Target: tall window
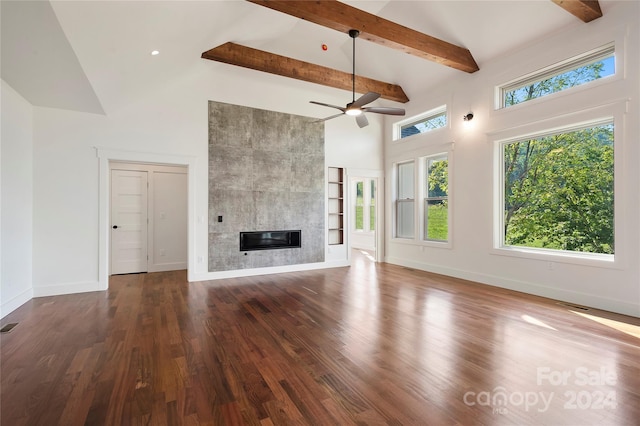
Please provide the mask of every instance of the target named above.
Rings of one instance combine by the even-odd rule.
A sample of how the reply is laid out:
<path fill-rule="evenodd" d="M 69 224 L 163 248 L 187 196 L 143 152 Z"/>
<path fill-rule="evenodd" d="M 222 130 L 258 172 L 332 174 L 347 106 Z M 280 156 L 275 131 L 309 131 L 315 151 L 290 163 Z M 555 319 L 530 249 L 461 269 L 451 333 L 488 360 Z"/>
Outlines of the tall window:
<path fill-rule="evenodd" d="M 414 238 L 414 196 L 414 179 L 414 161 L 402 163 L 397 164 L 397 189 L 396 212 L 396 238 Z"/>
<path fill-rule="evenodd" d="M 369 196 L 370 194 L 369 201 L 370 199 L 369 208 L 369 231 L 375 231 L 375 220 L 376 194 L 375 181 L 370 179 L 369 184 Z"/>
<path fill-rule="evenodd" d="M 355 206 L 355 231 L 364 231 L 364 181 L 357 181 L 355 187 L 356 191 Z"/>
<path fill-rule="evenodd" d="M 577 252 L 614 254 L 614 125 L 612 119 L 576 127 L 572 127 L 534 137 L 502 143 L 503 181 L 503 245 Z"/>
<path fill-rule="evenodd" d="M 353 186 L 355 195 L 354 215 L 355 215 L 353 223 L 355 231 L 366 232 L 370 232 L 375 230 L 375 189 L 376 185 L 374 179 L 366 178 L 355 178 Z"/>
<path fill-rule="evenodd" d="M 565 61 L 506 84 L 500 87 L 500 102 L 497 108 L 505 108 L 577 86 L 608 76 L 615 74 L 614 45 L 607 45 L 595 50 Z"/>
<path fill-rule="evenodd" d="M 425 158 L 424 195 L 424 239 L 435 241 L 448 241 L 448 158 L 447 153 L 435 156 Z"/>

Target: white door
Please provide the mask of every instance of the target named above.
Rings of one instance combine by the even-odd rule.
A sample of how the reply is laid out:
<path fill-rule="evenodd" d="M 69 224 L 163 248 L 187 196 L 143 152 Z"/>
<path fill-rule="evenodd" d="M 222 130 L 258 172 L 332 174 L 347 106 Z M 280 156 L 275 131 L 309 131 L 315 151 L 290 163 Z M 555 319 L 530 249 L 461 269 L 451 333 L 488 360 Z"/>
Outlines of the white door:
<path fill-rule="evenodd" d="M 121 274 L 141 272 L 147 272 L 147 200 L 148 194 L 147 171 L 111 170 L 111 274 Z"/>

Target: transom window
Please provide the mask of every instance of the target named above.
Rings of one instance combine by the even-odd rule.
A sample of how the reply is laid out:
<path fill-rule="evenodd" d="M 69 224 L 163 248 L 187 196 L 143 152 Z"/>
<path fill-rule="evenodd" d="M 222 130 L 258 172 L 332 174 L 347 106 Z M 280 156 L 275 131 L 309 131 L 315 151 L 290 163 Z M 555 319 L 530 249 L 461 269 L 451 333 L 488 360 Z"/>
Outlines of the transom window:
<path fill-rule="evenodd" d="M 447 114 L 446 105 L 440 107 L 402 121 L 398 123 L 394 126 L 394 140 L 398 140 L 417 134 L 425 133 L 437 129 L 445 127 L 447 124 Z"/>
<path fill-rule="evenodd" d="M 607 45 L 595 50 L 551 66 L 506 84 L 498 88 L 499 96 L 498 108 L 505 108 L 531 100 L 539 98 L 615 74 L 615 50 L 613 45 Z"/>

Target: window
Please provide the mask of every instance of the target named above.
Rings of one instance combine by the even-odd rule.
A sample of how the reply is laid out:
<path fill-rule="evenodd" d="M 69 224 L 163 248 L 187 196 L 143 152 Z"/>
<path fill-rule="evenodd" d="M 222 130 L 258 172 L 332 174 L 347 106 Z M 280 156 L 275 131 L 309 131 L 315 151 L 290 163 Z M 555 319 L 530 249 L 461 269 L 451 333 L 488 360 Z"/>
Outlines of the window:
<path fill-rule="evenodd" d="M 366 232 L 370 232 L 375 230 L 375 180 L 366 178 L 357 178 L 354 183 L 354 192 L 356 195 L 355 200 L 354 211 L 355 215 L 354 226 L 355 231 Z"/>
<path fill-rule="evenodd" d="M 355 208 L 355 231 L 364 231 L 364 188 L 364 181 L 357 181 L 355 187 L 356 185 L 356 189 Z"/>
<path fill-rule="evenodd" d="M 424 240 L 437 241 L 448 241 L 449 204 L 448 201 L 448 158 L 447 154 L 442 154 L 425 158 L 424 189 Z"/>
<path fill-rule="evenodd" d="M 614 45 L 608 45 L 595 50 L 544 69 L 499 87 L 499 101 L 498 108 L 505 108 L 577 86 L 605 77 L 615 74 Z"/>
<path fill-rule="evenodd" d="M 397 189 L 396 212 L 396 238 L 414 238 L 414 178 L 414 161 L 397 164 Z"/>
<path fill-rule="evenodd" d="M 503 194 L 502 199 L 503 216 L 501 226 L 504 246 L 521 247 L 544 250 L 558 250 L 580 253 L 614 254 L 614 126 L 612 118 L 525 138 L 502 142 L 501 153 Z"/>
<path fill-rule="evenodd" d="M 375 181 L 370 179 L 369 184 L 370 195 L 369 200 L 370 200 L 369 209 L 369 231 L 375 231 L 375 209 L 376 205 L 375 200 Z"/>
<path fill-rule="evenodd" d="M 446 105 L 417 116 L 401 121 L 394 126 L 394 140 L 398 140 L 417 134 L 424 133 L 447 126 L 447 114 Z"/>

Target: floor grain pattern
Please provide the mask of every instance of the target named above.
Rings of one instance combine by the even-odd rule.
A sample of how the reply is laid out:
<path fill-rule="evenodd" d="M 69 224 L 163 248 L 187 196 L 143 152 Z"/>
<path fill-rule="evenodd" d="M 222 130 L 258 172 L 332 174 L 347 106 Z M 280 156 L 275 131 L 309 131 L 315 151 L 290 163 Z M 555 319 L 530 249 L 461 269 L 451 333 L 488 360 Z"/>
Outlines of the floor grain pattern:
<path fill-rule="evenodd" d="M 356 255 L 352 267 L 194 283 L 186 283 L 186 271 L 112 276 L 109 291 L 32 299 L 2 321 L 19 323 L 12 331 L 1 335 L 1 425 L 538 425 L 640 425 L 640 319 L 598 311 L 571 308 L 550 300 L 393 265 L 372 263 Z M 559 384 L 538 376 L 542 373 L 568 374 L 566 382 Z M 590 383 L 578 383 L 584 375 Z"/>

